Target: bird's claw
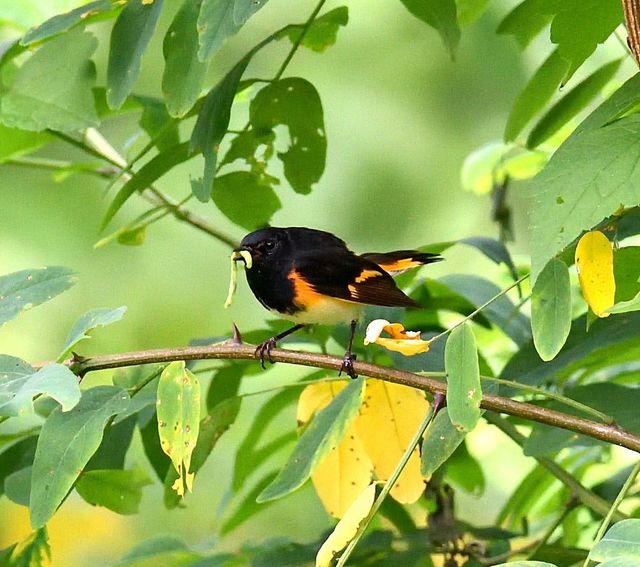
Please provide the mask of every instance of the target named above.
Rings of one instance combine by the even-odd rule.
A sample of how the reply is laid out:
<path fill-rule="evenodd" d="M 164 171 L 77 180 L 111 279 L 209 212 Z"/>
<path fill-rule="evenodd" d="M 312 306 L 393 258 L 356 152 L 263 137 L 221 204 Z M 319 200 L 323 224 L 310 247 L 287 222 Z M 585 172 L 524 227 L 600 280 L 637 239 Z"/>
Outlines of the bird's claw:
<path fill-rule="evenodd" d="M 274 362 L 271 356 L 271 352 L 273 348 L 276 348 L 277 344 L 275 337 L 271 337 L 258 345 L 255 351 L 254 356 L 260 359 L 261 367 L 266 370 L 265 363 L 265 354 L 268 361 L 273 364 Z"/>
<path fill-rule="evenodd" d="M 351 378 L 354 379 L 358 377 L 355 371 L 354 366 L 354 362 L 356 361 L 357 355 L 349 352 L 347 352 L 344 357 L 339 373 L 340 377 L 343 371 Z"/>

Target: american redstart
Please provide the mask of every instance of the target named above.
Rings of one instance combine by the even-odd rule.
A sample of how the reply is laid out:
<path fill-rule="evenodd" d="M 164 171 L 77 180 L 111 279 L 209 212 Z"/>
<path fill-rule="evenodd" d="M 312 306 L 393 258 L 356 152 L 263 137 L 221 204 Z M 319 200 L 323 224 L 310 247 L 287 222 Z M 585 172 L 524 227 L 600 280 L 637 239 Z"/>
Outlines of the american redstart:
<path fill-rule="evenodd" d="M 401 307 L 420 307 L 417 303 L 402 292 L 391 277 L 412 268 L 442 260 L 440 255 L 411 250 L 357 255 L 348 248 L 344 241 L 328 232 L 301 227 L 273 228 L 258 229 L 244 237 L 239 248 L 234 251 L 233 259 L 245 261 L 247 281 L 253 293 L 263 306 L 279 316 L 297 324 L 293 327 L 261 343 L 255 351 L 264 369 L 265 356 L 271 363 L 270 353 L 279 340 L 309 324 L 327 324 L 350 323 L 351 330 L 342 368 L 349 376 L 356 377 L 353 365 L 356 356 L 351 352 L 357 322 L 365 305 Z M 249 253 L 251 262 L 244 256 Z"/>

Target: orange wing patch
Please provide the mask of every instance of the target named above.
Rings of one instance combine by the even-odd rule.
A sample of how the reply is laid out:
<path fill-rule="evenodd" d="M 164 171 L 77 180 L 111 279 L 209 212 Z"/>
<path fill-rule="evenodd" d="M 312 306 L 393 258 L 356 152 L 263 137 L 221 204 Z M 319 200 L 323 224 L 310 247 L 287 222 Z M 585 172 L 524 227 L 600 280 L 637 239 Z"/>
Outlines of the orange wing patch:
<path fill-rule="evenodd" d="M 355 283 L 361 283 L 371 278 L 378 277 L 382 275 L 379 271 L 366 269 L 361 272 L 359 276 L 355 278 Z"/>
<path fill-rule="evenodd" d="M 315 304 L 323 298 L 323 295 L 316 291 L 312 284 L 308 282 L 294 269 L 289 273 L 288 278 L 294 284 L 294 301 L 300 308 L 305 309 Z"/>
<path fill-rule="evenodd" d="M 411 258 L 406 258 L 398 260 L 392 261 L 385 263 L 379 263 L 379 266 L 388 273 L 404 271 L 416 267 L 420 266 L 424 263 L 414 260 Z"/>

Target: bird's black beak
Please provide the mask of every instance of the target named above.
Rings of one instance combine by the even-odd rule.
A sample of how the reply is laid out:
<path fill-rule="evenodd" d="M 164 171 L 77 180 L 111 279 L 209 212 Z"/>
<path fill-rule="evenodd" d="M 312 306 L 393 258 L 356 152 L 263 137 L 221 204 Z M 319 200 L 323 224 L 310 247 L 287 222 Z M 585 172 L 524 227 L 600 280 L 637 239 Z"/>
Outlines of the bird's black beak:
<path fill-rule="evenodd" d="M 249 249 L 245 247 L 241 247 L 234 250 L 231 257 L 234 262 L 241 261 L 245 264 L 246 269 L 250 269 L 252 266 L 252 257 L 251 253 Z"/>

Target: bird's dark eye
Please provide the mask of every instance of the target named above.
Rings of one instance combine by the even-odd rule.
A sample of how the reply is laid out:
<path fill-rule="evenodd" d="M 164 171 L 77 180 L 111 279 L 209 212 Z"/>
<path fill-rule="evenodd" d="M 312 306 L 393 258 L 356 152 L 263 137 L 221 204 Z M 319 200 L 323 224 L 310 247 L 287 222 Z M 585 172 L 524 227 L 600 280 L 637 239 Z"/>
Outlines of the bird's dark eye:
<path fill-rule="evenodd" d="M 266 240 L 263 245 L 265 250 L 268 251 L 270 251 L 274 249 L 276 245 L 276 244 L 275 240 Z"/>

